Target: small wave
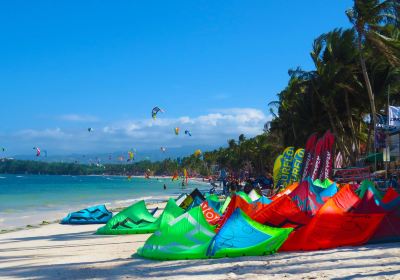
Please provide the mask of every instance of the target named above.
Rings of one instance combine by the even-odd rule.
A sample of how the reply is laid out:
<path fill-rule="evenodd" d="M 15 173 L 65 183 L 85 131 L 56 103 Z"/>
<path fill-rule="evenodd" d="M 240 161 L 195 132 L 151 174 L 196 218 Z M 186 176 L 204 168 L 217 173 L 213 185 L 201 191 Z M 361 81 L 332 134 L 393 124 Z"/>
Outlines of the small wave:
<path fill-rule="evenodd" d="M 17 209 L 7 208 L 5 209 L 3 209 L 0 213 L 6 213 L 7 214 L 16 213 L 19 211 Z"/>
<path fill-rule="evenodd" d="M 0 179 L 6 179 L 8 177 L 4 177 L 0 176 Z"/>
<path fill-rule="evenodd" d="M 149 197 L 141 197 L 133 199 L 119 200 L 115 201 L 115 204 L 126 204 L 131 203 L 142 200 L 150 200 L 154 198 L 151 196 L 147 196 Z"/>
<path fill-rule="evenodd" d="M 23 178 L 25 176 L 18 175 L 15 177 L 19 178 Z"/>

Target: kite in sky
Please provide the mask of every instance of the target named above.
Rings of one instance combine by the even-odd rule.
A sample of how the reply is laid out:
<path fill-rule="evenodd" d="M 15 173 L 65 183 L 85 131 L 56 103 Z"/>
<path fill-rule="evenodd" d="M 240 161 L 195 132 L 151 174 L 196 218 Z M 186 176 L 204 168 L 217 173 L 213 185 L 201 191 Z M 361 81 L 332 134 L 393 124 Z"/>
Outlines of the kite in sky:
<path fill-rule="evenodd" d="M 39 157 L 41 153 L 41 151 L 39 147 L 33 147 L 33 150 L 36 150 L 36 156 Z"/>
<path fill-rule="evenodd" d="M 155 120 L 157 116 L 157 115 L 159 112 L 164 113 L 164 110 L 163 110 L 156 106 L 156 108 L 155 106 L 152 110 L 152 118 Z"/>

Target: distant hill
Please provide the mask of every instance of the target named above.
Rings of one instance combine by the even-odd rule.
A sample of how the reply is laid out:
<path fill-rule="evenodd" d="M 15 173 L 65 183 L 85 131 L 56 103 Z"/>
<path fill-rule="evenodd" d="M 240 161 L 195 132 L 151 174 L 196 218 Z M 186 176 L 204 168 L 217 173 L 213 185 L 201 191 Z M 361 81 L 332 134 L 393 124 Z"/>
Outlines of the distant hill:
<path fill-rule="evenodd" d="M 51 151 L 47 151 L 47 157 L 45 157 L 43 153 L 40 157 L 36 157 L 34 153 L 30 155 L 17 155 L 10 157 L 19 160 L 31 160 L 47 162 L 75 162 L 84 164 L 91 163 L 95 163 L 99 162 L 104 164 L 107 163 L 117 163 L 126 162 L 128 157 L 128 151 L 121 151 L 106 153 L 75 154 L 55 155 L 51 154 Z M 191 146 L 172 148 L 167 147 L 165 153 L 158 149 L 140 150 L 136 151 L 134 161 L 136 162 L 144 160 L 149 160 L 153 162 L 157 161 L 161 161 L 167 158 L 175 159 L 177 158 L 191 155 L 195 150 L 200 149 L 203 151 L 210 151 L 216 149 L 216 147 L 204 145 L 205 146 Z M 119 159 L 122 155 L 123 161 Z"/>

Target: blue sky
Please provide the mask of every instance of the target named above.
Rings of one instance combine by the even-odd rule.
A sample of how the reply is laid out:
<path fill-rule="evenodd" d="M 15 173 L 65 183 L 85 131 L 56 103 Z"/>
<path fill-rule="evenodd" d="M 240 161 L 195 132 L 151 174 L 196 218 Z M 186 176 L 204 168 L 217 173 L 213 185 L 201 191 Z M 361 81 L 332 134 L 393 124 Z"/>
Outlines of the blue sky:
<path fill-rule="evenodd" d="M 150 149 L 162 146 L 208 145 L 217 146 L 242 133 L 249 137 L 261 133 L 263 123 L 269 119 L 267 105 L 285 85 L 288 79 L 287 70 L 299 66 L 308 69 L 313 69 L 309 54 L 314 37 L 338 27 L 350 27 L 344 11 L 353 5 L 349 0 L 333 1 L 324 0 L 304 1 L 209 1 L 11 1 L 2 4 L 0 11 L 0 91 L 2 108 L 0 112 L 0 146 L 6 146 L 8 154 L 31 153 L 32 146 L 42 146 L 57 154 L 123 150 L 133 146 L 139 149 Z M 155 122 L 150 119 L 150 111 L 155 106 L 163 107 L 166 112 Z M 174 126 L 193 130 L 192 138 L 173 135 Z M 87 134 L 87 126 L 95 129 L 92 134 Z"/>

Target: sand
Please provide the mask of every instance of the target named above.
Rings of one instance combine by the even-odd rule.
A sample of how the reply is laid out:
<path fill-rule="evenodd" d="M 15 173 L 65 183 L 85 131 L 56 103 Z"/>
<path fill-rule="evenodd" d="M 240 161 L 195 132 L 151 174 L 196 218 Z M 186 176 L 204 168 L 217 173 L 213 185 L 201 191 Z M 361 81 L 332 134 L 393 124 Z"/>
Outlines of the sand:
<path fill-rule="evenodd" d="M 158 279 L 400 279 L 400 243 L 396 243 L 342 248 L 337 249 L 311 252 L 279 253 L 270 256 L 180 261 L 154 261 L 131 255 L 135 253 L 138 247 L 142 246 L 149 234 L 139 235 L 99 236 L 93 234 L 99 225 L 83 225 L 75 226 L 69 225 L 51 224 L 36 228 L 0 234 L 0 279 Z"/>

